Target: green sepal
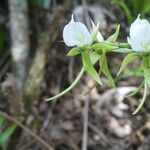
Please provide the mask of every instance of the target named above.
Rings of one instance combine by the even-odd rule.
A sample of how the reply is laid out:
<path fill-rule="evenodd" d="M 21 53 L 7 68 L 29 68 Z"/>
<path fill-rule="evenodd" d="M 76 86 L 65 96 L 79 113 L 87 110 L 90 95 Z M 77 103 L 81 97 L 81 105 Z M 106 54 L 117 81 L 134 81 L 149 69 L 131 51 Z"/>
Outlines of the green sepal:
<path fill-rule="evenodd" d="M 118 25 L 114 34 L 109 37 L 106 41 L 113 42 L 113 43 L 116 42 L 119 34 L 120 29 L 120 25 Z"/>
<path fill-rule="evenodd" d="M 67 56 L 75 56 L 81 53 L 79 48 L 75 47 L 73 48 L 68 52 Z"/>
<path fill-rule="evenodd" d="M 101 81 L 99 76 L 97 72 L 93 66 L 88 52 L 82 52 L 82 58 L 83 66 L 84 68 L 91 77 L 101 85 L 102 85 L 102 81 Z"/>
<path fill-rule="evenodd" d="M 139 54 L 135 52 L 131 53 L 129 53 L 124 59 L 118 73 L 117 72 L 117 77 L 127 66 L 127 65 L 139 56 Z"/>
<path fill-rule="evenodd" d="M 101 69 L 102 72 L 107 78 L 110 84 L 114 87 L 115 87 L 114 81 L 111 75 L 108 67 L 106 55 L 104 51 L 103 50 L 102 58 L 101 56 L 100 63 L 100 67 L 102 70 Z"/>

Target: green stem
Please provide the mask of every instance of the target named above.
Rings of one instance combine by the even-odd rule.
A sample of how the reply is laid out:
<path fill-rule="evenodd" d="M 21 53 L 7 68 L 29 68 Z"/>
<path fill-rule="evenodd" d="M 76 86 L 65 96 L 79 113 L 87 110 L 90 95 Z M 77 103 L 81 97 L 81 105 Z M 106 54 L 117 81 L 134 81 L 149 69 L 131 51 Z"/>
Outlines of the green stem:
<path fill-rule="evenodd" d="M 72 84 L 66 89 L 57 95 L 47 99 L 45 100 L 48 101 L 53 100 L 58 98 L 64 95 L 74 88 L 81 78 L 85 70 L 83 69 L 85 68 L 82 68 L 78 75 Z"/>
<path fill-rule="evenodd" d="M 118 43 L 119 48 L 131 48 L 131 46 L 127 43 Z"/>
<path fill-rule="evenodd" d="M 140 104 L 139 105 L 136 109 L 132 114 L 134 115 L 137 114 L 142 107 L 146 99 L 147 93 L 147 88 L 148 90 L 147 83 L 148 82 L 144 81 L 144 94 L 142 99 L 141 100 Z"/>
<path fill-rule="evenodd" d="M 133 92 L 126 96 L 126 97 L 130 97 L 133 96 L 138 93 L 143 86 L 144 84 L 144 80 L 137 89 Z"/>

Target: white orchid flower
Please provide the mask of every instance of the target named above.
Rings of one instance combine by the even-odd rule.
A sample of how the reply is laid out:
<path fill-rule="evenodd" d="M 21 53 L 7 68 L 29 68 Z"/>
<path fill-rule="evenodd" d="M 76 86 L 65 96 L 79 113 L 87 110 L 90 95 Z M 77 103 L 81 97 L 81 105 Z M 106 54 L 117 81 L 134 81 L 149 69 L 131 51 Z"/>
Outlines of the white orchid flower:
<path fill-rule="evenodd" d="M 100 42 L 104 41 L 104 39 L 102 35 L 99 30 L 99 25 L 100 25 L 99 21 L 97 25 L 96 26 L 92 20 L 91 19 L 92 29 L 91 33 L 93 41 L 97 41 Z"/>
<path fill-rule="evenodd" d="M 92 37 L 90 33 L 84 24 L 80 22 L 75 22 L 72 14 L 72 18 L 70 22 L 64 27 L 63 34 L 63 38 L 66 45 L 70 47 L 75 46 L 91 45 L 92 43 Z"/>
<path fill-rule="evenodd" d="M 131 24 L 129 33 L 130 37 L 130 39 L 128 36 L 127 40 L 130 45 L 131 45 L 132 49 L 132 50 L 137 51 L 143 51 L 150 50 L 150 23 L 145 19 L 140 19 L 140 15 L 138 15 L 137 19 Z"/>

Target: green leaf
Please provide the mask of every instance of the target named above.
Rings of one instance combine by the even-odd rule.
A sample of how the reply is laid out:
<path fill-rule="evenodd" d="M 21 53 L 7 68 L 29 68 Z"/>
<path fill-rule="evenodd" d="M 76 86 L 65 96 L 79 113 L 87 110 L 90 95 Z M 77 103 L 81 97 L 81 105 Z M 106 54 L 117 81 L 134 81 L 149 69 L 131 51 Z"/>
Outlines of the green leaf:
<path fill-rule="evenodd" d="M 127 66 L 127 65 L 139 56 L 138 53 L 133 52 L 133 53 L 128 54 L 124 59 L 117 75 L 118 76 Z"/>
<path fill-rule="evenodd" d="M 100 66 L 102 69 L 103 74 L 108 78 L 110 84 L 114 87 L 115 87 L 114 81 L 112 77 L 108 68 L 107 59 L 106 60 L 106 56 L 104 53 L 103 58 L 100 59 L 100 65 L 102 66 Z"/>
<path fill-rule="evenodd" d="M 83 66 L 84 68 L 91 77 L 101 85 L 102 85 L 102 83 L 99 76 L 97 72 L 93 66 L 91 62 L 90 57 L 88 53 L 89 52 L 83 52 L 82 54 L 82 58 Z"/>
<path fill-rule="evenodd" d="M 150 87 L 150 68 L 149 57 L 145 57 L 145 59 L 144 57 L 141 63 L 141 69 L 143 70 L 143 74 L 146 81 L 149 87 Z"/>
<path fill-rule="evenodd" d="M 11 125 L 4 130 L 0 135 L 0 142 L 1 144 L 6 142 L 13 133 L 16 128 L 16 126 L 17 125 L 13 124 Z"/>
<path fill-rule="evenodd" d="M 4 119 L 1 115 L 0 118 L 0 126 L 4 121 Z"/>
<path fill-rule="evenodd" d="M 96 51 L 97 52 L 103 53 L 101 52 L 104 50 L 108 51 L 111 50 L 118 48 L 118 46 L 117 46 L 112 43 L 104 41 L 105 42 L 100 42 L 92 45 L 90 48 Z"/>
<path fill-rule="evenodd" d="M 67 56 L 74 56 L 80 54 L 80 52 L 79 48 L 75 47 L 73 48 L 68 52 Z"/>
<path fill-rule="evenodd" d="M 107 41 L 112 42 L 116 42 L 119 34 L 120 29 L 120 25 L 118 25 L 114 34 L 110 36 L 107 40 Z"/>

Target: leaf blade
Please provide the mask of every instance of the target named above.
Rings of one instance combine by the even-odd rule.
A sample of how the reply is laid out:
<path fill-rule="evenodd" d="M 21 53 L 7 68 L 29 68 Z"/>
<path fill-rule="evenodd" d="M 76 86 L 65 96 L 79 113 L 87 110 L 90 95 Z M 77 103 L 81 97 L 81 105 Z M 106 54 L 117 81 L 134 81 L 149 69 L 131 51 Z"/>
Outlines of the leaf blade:
<path fill-rule="evenodd" d="M 16 128 L 16 124 L 13 124 L 11 125 L 4 130 L 5 131 L 1 133 L 0 138 L 0 143 L 5 143 L 13 133 Z"/>

